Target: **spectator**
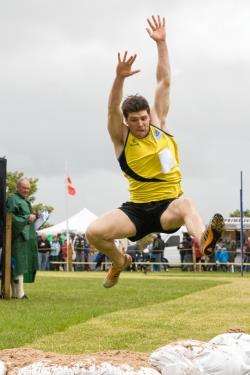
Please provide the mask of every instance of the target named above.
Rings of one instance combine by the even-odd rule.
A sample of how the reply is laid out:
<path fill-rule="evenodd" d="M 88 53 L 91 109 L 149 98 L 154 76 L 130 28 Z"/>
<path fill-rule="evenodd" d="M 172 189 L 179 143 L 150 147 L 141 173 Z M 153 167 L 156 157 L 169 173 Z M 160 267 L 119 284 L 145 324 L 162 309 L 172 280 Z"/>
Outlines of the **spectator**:
<path fill-rule="evenodd" d="M 225 271 L 228 271 L 228 266 L 227 264 L 229 260 L 229 253 L 223 241 L 216 252 L 215 258 L 216 262 L 218 265 L 218 269 Z"/>
<path fill-rule="evenodd" d="M 165 243 L 162 239 L 160 233 L 156 234 L 152 244 L 151 256 L 151 260 L 156 263 L 160 263 L 161 261 L 163 252 L 165 247 Z M 161 271 L 161 265 L 159 264 L 153 264 L 153 270 L 154 272 L 158 272 Z"/>
<path fill-rule="evenodd" d="M 60 243 L 61 246 L 63 243 L 64 243 L 67 238 L 67 234 L 65 233 L 60 233 L 58 238 Z"/>
<path fill-rule="evenodd" d="M 38 237 L 38 260 L 39 270 L 49 270 L 49 263 L 50 247 L 51 249 L 50 243 L 46 238 L 46 236 L 42 234 L 42 235 Z"/>
<path fill-rule="evenodd" d="M 84 262 L 84 251 L 83 253 L 84 245 L 84 241 L 83 236 L 77 235 L 75 239 L 74 240 L 73 245 L 76 256 L 75 261 L 78 262 Z M 83 268 L 83 264 L 76 264 L 74 268 L 75 268 L 75 271 L 83 271 L 84 267 Z"/>
<path fill-rule="evenodd" d="M 184 265 L 182 264 L 184 264 L 185 250 L 183 248 L 182 241 L 178 246 L 180 257 L 181 269 L 183 270 Z"/>
<path fill-rule="evenodd" d="M 59 256 L 59 260 L 64 263 L 61 264 L 63 270 L 66 271 L 67 269 L 67 260 L 68 256 L 67 251 L 67 239 L 64 239 L 64 241 L 61 246 Z"/>
<path fill-rule="evenodd" d="M 193 269 L 193 256 L 192 244 L 192 240 L 189 234 L 188 233 L 184 233 L 183 236 L 183 240 L 179 246 L 179 247 L 183 252 L 183 256 L 182 254 L 183 259 L 182 270 L 185 271 L 189 271 Z M 187 265 L 185 265 L 185 263 L 190 263 Z M 190 264 L 191 262 L 192 264 Z"/>
<path fill-rule="evenodd" d="M 89 264 L 87 263 L 89 262 L 90 248 L 89 244 L 84 234 L 83 239 L 83 255 L 84 263 L 85 261 L 84 268 L 82 268 L 86 271 L 90 271 L 91 269 Z"/>
<path fill-rule="evenodd" d="M 208 263 L 212 263 L 207 266 L 206 266 L 205 270 L 210 271 L 216 271 L 217 269 L 217 267 L 215 263 L 216 263 L 216 252 L 214 253 L 209 254 L 211 255 L 206 255 L 205 260 Z M 217 247 L 216 248 L 217 250 Z"/>
<path fill-rule="evenodd" d="M 231 240 L 229 243 L 229 248 L 228 246 L 229 252 L 229 261 L 230 263 L 234 263 L 235 262 L 237 247 L 236 241 L 235 240 Z M 234 264 L 231 264 L 230 269 L 231 267 L 231 272 L 234 272 Z"/>
<path fill-rule="evenodd" d="M 244 262 L 245 263 L 250 263 L 250 237 L 248 237 L 245 242 L 244 251 L 245 251 Z M 244 267 L 245 271 L 249 272 L 250 270 L 250 265 L 245 265 Z"/>
<path fill-rule="evenodd" d="M 142 271 L 146 274 L 151 268 L 150 261 L 151 261 L 151 257 L 150 252 L 152 248 L 152 234 L 149 238 L 145 238 L 142 240 L 136 242 L 136 244 L 138 251 L 136 251 L 135 256 L 135 261 L 137 262 L 136 269 L 140 271 Z"/>
<path fill-rule="evenodd" d="M 101 252 L 97 252 L 96 257 L 95 255 L 95 260 L 93 260 L 97 263 L 95 265 L 95 269 L 96 271 L 99 267 L 101 271 L 105 271 L 105 264 L 106 258 L 105 254 Z"/>
<path fill-rule="evenodd" d="M 11 252 L 12 264 L 12 297 L 14 298 L 23 299 L 27 297 L 24 291 L 24 282 L 31 283 L 35 281 L 35 277 L 38 266 L 38 260 L 37 237 L 34 224 L 36 217 L 32 212 L 31 204 L 28 198 L 30 193 L 30 183 L 27 178 L 21 177 L 17 183 L 17 192 L 14 194 L 8 197 L 6 204 L 8 212 L 12 214 L 12 248 Z"/>
<path fill-rule="evenodd" d="M 51 250 L 49 258 L 50 264 L 50 270 L 59 270 L 59 264 L 53 264 L 50 262 L 59 262 L 59 256 L 61 248 L 60 241 L 60 237 L 61 236 L 57 235 L 53 237 L 51 244 Z"/>
<path fill-rule="evenodd" d="M 165 272 L 170 270 L 168 269 L 170 268 L 168 259 L 164 257 L 164 251 L 162 251 L 161 256 L 161 260 L 162 266 Z"/>
<path fill-rule="evenodd" d="M 127 248 L 127 254 L 131 256 L 132 261 L 131 266 L 131 270 L 134 271 L 138 271 L 138 264 L 136 263 L 140 262 L 141 253 L 140 250 L 138 242 L 133 244 L 129 244 Z"/>
<path fill-rule="evenodd" d="M 146 274 L 147 272 L 151 270 L 150 261 L 151 263 L 151 256 L 150 252 L 152 248 L 152 244 L 149 244 L 142 250 L 141 255 L 141 262 L 142 262 L 141 266 L 141 270 Z"/>

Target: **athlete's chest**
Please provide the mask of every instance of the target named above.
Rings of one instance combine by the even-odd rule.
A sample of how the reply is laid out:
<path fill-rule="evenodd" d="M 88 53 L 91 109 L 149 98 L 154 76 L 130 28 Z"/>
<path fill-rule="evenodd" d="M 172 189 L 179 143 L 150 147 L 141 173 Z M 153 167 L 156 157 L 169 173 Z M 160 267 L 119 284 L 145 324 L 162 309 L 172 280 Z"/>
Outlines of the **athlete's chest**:
<path fill-rule="evenodd" d="M 141 139 L 134 137 L 130 132 L 125 149 L 126 157 L 129 160 L 138 159 L 156 156 L 161 151 L 166 148 L 171 148 L 171 141 L 167 135 L 161 131 L 157 129 L 151 129 L 147 137 Z"/>

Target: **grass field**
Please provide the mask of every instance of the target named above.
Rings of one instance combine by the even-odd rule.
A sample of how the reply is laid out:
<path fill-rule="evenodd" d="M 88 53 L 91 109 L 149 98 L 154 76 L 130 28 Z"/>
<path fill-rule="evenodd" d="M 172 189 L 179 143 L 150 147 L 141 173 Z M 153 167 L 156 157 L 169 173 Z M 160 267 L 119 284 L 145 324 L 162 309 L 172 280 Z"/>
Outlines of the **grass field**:
<path fill-rule="evenodd" d="M 167 273 L 151 273 L 147 275 L 140 273 L 123 273 L 119 284 L 114 288 L 107 290 L 100 285 L 105 274 L 101 273 L 50 273 L 39 273 L 35 284 L 26 284 L 26 291 L 29 296 L 29 300 L 0 300 L 0 349 L 11 348 L 23 346 L 63 353 L 79 353 L 94 352 L 115 349 L 125 349 L 129 350 L 147 352 L 172 341 L 189 338 L 205 340 L 236 326 L 250 332 L 250 279 L 247 275 L 242 279 L 239 274 L 199 273 L 195 274 L 171 271 Z"/>

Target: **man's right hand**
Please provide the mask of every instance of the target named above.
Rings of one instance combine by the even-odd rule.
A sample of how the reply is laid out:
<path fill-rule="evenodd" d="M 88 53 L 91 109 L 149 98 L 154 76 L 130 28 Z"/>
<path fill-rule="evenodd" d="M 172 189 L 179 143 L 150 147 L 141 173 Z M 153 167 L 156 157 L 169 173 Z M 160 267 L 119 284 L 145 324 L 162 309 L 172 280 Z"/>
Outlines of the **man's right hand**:
<path fill-rule="evenodd" d="M 132 64 L 133 64 L 135 60 L 137 55 L 136 54 L 131 56 L 128 59 L 127 56 L 127 51 L 126 51 L 123 56 L 122 59 L 120 53 L 118 53 L 118 64 L 116 70 L 117 77 L 121 78 L 125 78 L 133 75 L 139 72 L 141 70 L 132 70 Z"/>
<path fill-rule="evenodd" d="M 36 215 L 32 214 L 31 214 L 28 219 L 30 223 L 33 223 L 36 219 Z"/>
<path fill-rule="evenodd" d="M 149 17 L 147 20 L 148 24 L 150 27 L 146 29 L 150 37 L 157 43 L 164 42 L 166 39 L 165 23 L 165 19 L 164 16 L 161 20 L 161 18 L 158 14 L 157 18 L 154 16 L 152 16 L 151 20 Z"/>

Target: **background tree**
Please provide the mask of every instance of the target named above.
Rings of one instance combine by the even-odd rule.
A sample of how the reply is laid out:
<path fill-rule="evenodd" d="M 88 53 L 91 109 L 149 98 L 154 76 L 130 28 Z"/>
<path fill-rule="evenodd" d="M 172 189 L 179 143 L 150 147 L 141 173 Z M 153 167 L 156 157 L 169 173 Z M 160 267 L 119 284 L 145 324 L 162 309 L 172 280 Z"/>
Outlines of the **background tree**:
<path fill-rule="evenodd" d="M 229 214 L 230 217 L 240 217 L 240 210 L 238 209 L 234 211 Z M 243 216 L 246 217 L 250 217 L 250 210 L 248 209 L 247 209 L 243 211 Z"/>
<path fill-rule="evenodd" d="M 54 208 L 52 206 L 41 203 L 37 203 L 32 205 L 32 209 L 34 214 L 38 214 L 38 213 L 46 210 L 47 211 L 50 213 L 53 212 Z"/>

